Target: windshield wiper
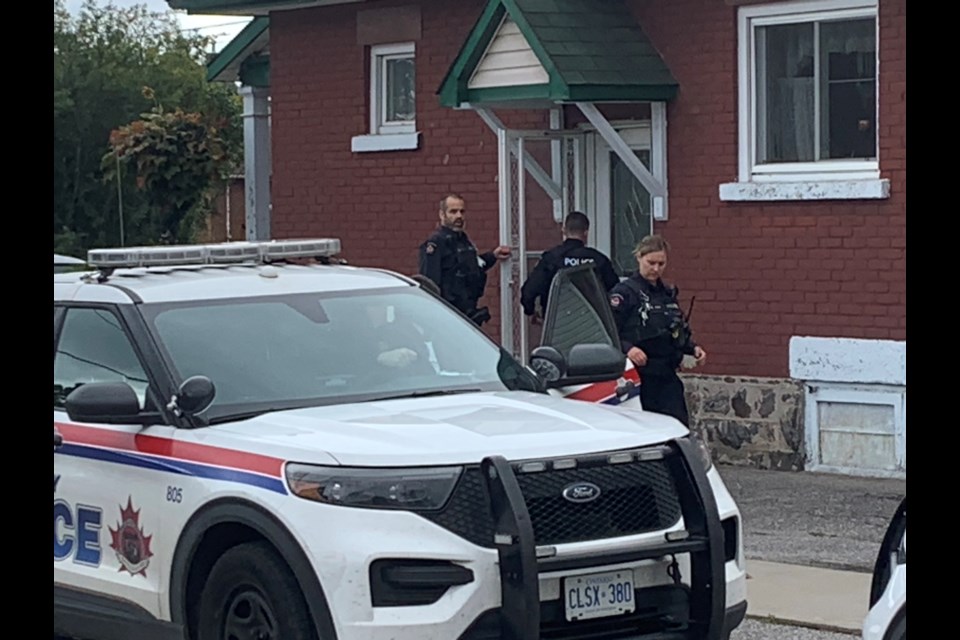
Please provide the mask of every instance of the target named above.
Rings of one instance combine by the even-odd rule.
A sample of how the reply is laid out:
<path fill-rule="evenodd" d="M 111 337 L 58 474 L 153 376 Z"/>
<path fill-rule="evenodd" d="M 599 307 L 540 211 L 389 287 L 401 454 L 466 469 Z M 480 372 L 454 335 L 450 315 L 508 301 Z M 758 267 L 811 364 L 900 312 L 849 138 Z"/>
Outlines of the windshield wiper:
<path fill-rule="evenodd" d="M 313 400 L 308 402 L 292 402 L 254 408 L 228 413 L 217 414 L 208 418 L 208 423 L 211 425 L 227 422 L 241 421 L 251 419 L 269 413 L 309 408 L 319 406 L 323 406 L 330 403 Z"/>
<path fill-rule="evenodd" d="M 481 392 L 483 389 L 475 388 L 467 388 L 465 389 L 444 389 L 428 391 L 416 391 L 393 395 L 385 396 L 380 396 L 365 400 L 362 402 L 369 402 L 389 400 L 417 398 L 452 395 Z"/>

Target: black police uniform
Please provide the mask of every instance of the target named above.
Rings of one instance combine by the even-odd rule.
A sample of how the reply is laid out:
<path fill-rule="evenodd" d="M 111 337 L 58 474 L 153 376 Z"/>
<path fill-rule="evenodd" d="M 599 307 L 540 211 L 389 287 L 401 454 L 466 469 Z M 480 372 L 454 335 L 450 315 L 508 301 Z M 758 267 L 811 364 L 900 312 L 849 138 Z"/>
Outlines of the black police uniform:
<path fill-rule="evenodd" d="M 697 345 L 693 340 L 689 326 L 678 304 L 678 289 L 665 285 L 660 279 L 654 285 L 636 273 L 615 286 L 610 293 L 610 301 L 619 333 L 622 351 L 626 354 L 633 346 L 641 349 L 647 354 L 647 365 L 638 368 L 641 379 L 640 388 L 641 402 L 644 409 L 673 416 L 689 427 L 689 418 L 684 395 L 684 388 L 677 371 L 684 355 L 693 355 Z"/>
<path fill-rule="evenodd" d="M 486 271 L 493 267 L 497 260 L 492 251 L 479 255 L 475 246 L 464 232 L 442 226 L 421 245 L 419 251 L 419 272 L 433 281 L 440 288 L 441 296 L 479 325 L 490 318 L 487 308 L 477 309 L 477 302 L 483 294 L 486 284 Z"/>
<path fill-rule="evenodd" d="M 595 249 L 585 246 L 583 241 L 576 239 L 566 239 L 563 243 L 543 253 L 539 261 L 521 288 L 521 304 L 526 315 L 533 315 L 536 302 L 539 298 L 541 309 L 546 310 L 549 290 L 554 276 L 562 268 L 573 267 L 588 263 L 594 263 L 599 278 L 607 291 L 611 290 L 619 282 L 619 278 L 609 258 Z"/>

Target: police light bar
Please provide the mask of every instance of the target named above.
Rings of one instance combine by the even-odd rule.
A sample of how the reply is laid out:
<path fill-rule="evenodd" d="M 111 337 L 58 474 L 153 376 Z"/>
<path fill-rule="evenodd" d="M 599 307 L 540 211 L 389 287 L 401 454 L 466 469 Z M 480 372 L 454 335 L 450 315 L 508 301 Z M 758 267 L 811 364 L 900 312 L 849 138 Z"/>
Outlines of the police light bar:
<path fill-rule="evenodd" d="M 101 269 L 160 266 L 251 263 L 264 263 L 294 258 L 332 257 L 340 252 L 340 239 L 308 239 L 304 240 L 282 240 L 255 242 L 231 242 L 214 244 L 98 249 L 88 251 L 87 265 Z"/>
<path fill-rule="evenodd" d="M 290 258 L 322 256 L 327 257 L 334 256 L 340 252 L 340 239 L 312 239 L 299 241 L 295 240 L 273 241 L 260 244 L 263 258 L 269 260 L 281 260 Z"/>
<path fill-rule="evenodd" d="M 88 251 L 88 264 L 97 268 L 114 268 L 193 264 L 205 264 L 205 253 L 202 246 L 165 246 L 163 247 L 139 247 L 119 249 L 96 249 Z"/>

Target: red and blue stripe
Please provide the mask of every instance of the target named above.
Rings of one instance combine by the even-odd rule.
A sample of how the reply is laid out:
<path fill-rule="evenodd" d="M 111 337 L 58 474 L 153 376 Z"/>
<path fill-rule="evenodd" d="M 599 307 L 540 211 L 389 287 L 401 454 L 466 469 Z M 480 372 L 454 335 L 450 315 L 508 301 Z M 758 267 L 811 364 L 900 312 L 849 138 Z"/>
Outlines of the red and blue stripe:
<path fill-rule="evenodd" d="M 101 428 L 56 422 L 53 426 L 63 435 L 63 444 L 56 452 L 60 454 L 186 476 L 212 479 L 249 485 L 286 495 L 288 491 L 283 480 L 283 459 L 207 445 L 142 434 L 133 434 Z"/>
<path fill-rule="evenodd" d="M 637 370 L 631 367 L 624 372 L 622 378 L 634 383 L 625 400 L 618 397 L 616 391 L 620 381 L 616 380 L 605 381 L 591 384 L 565 397 L 571 399 L 589 402 L 616 405 L 620 404 L 639 395 L 640 376 Z"/>

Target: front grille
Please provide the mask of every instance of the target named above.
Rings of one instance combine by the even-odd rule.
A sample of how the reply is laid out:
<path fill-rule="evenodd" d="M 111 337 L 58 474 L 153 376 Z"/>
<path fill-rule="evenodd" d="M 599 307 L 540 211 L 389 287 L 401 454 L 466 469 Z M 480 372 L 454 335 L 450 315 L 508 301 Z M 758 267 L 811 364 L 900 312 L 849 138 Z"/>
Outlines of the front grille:
<path fill-rule="evenodd" d="M 517 478 L 531 517 L 536 545 L 547 545 L 610 538 L 666 529 L 678 522 L 681 512 L 677 489 L 666 462 L 662 460 L 609 464 L 603 459 L 594 459 L 591 463 L 567 470 L 553 470 L 535 473 L 518 473 Z M 446 506 L 441 512 L 421 514 L 439 525 L 480 546 L 493 547 L 493 525 L 489 497 L 479 467 L 467 467 Z M 591 502 L 579 503 L 570 502 L 561 495 L 565 488 L 580 481 L 596 484 L 601 490 L 600 496 Z"/>

